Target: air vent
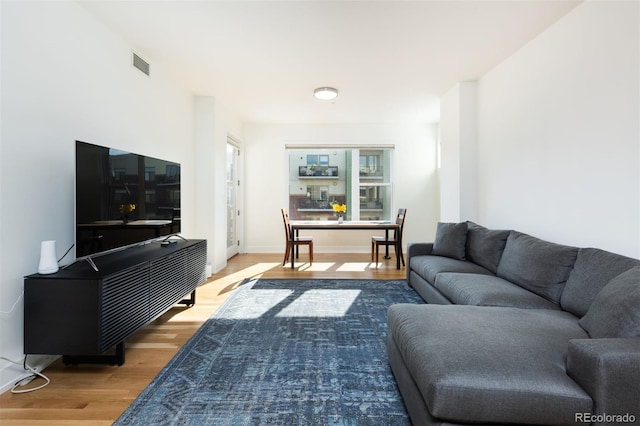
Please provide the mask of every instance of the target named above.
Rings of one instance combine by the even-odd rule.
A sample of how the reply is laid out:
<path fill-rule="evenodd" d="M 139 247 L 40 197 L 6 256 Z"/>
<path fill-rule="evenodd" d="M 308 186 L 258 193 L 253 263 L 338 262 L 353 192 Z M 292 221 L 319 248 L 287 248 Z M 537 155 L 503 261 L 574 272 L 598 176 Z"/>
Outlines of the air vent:
<path fill-rule="evenodd" d="M 149 63 L 148 63 L 135 53 L 133 53 L 133 66 L 148 76 L 150 75 L 150 67 Z"/>

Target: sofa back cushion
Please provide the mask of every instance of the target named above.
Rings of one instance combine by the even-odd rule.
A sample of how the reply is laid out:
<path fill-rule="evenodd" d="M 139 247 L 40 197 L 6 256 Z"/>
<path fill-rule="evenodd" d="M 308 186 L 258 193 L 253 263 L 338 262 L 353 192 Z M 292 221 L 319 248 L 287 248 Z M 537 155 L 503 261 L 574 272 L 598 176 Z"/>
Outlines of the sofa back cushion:
<path fill-rule="evenodd" d="M 559 305 L 562 292 L 577 256 L 578 248 L 561 245 L 545 241 L 532 236 L 515 231 L 511 231 L 497 269 L 497 275 L 545 298 Z"/>
<path fill-rule="evenodd" d="M 468 226 L 466 241 L 466 259 L 487 269 L 495 274 L 510 232 L 509 230 L 491 230 L 471 222 L 467 222 Z"/>
<path fill-rule="evenodd" d="M 446 223 L 438 222 L 437 226 L 436 235 L 433 245 L 432 254 L 451 258 L 461 260 L 465 259 L 465 247 L 467 232 L 467 222 L 457 223 Z"/>
<path fill-rule="evenodd" d="M 635 267 L 612 279 L 598 294 L 584 316 L 580 319 L 579 323 L 588 333 L 593 338 L 625 338 L 640 337 L 640 267 Z"/>
<path fill-rule="evenodd" d="M 580 317 L 584 315 L 595 298 L 610 280 L 635 266 L 640 266 L 640 260 L 631 258 L 594 248 L 580 248 L 574 267 L 570 274 L 560 300 L 562 309 Z"/>

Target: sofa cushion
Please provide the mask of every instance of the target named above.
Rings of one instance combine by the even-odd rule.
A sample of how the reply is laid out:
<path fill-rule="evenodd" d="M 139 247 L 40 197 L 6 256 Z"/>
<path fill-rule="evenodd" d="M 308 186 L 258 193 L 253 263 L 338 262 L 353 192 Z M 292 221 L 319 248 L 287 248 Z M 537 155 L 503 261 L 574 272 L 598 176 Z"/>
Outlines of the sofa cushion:
<path fill-rule="evenodd" d="M 563 288 L 576 259 L 578 248 L 561 245 L 545 241 L 532 236 L 515 231 L 512 231 L 509 235 L 507 242 L 498 266 L 497 276 L 517 284 L 555 303 L 559 303 Z"/>
<path fill-rule="evenodd" d="M 452 303 L 447 298 L 430 283 L 428 282 L 422 277 L 412 270 L 409 274 L 409 284 L 421 297 L 426 303 L 433 304 L 442 304 L 447 305 Z"/>
<path fill-rule="evenodd" d="M 468 226 L 466 241 L 466 249 L 465 258 L 484 267 L 495 274 L 510 232 L 509 230 L 491 230 L 471 222 L 467 222 Z"/>
<path fill-rule="evenodd" d="M 562 311 L 454 305 L 421 305 L 399 304 L 390 306 L 388 313 L 389 329 L 407 368 L 420 391 L 433 417 L 452 422 L 551 424 L 575 424 L 575 413 L 593 412 L 592 398 L 566 374 L 565 359 L 569 340 L 587 338 L 587 333 L 578 325 L 577 317 Z"/>
<path fill-rule="evenodd" d="M 495 306 L 514 307 L 532 309 L 549 309 L 556 310 L 560 309 L 558 305 L 543 298 L 510 282 L 498 277 L 487 275 L 456 273 L 441 273 L 436 276 L 435 287 L 454 304 L 484 306 Z"/>
<path fill-rule="evenodd" d="M 480 266 L 465 260 L 458 260 L 446 257 L 428 255 L 412 256 L 410 262 L 410 268 L 426 280 L 433 285 L 437 274 L 443 272 L 456 272 L 467 273 L 484 274 L 493 275 L 490 271 Z"/>
<path fill-rule="evenodd" d="M 586 313 L 594 299 L 610 280 L 635 266 L 640 266 L 640 260 L 631 258 L 594 248 L 580 248 L 577 257 L 574 267 L 570 274 L 560 300 L 562 309 L 573 313 L 581 317 Z"/>
<path fill-rule="evenodd" d="M 640 337 L 640 267 L 634 267 L 611 280 L 598 294 L 585 315 L 580 321 L 580 325 L 587 331 L 592 338 L 621 338 Z"/>
<path fill-rule="evenodd" d="M 436 235 L 433 245 L 433 249 L 432 253 L 439 256 L 443 256 L 461 260 L 465 258 L 465 248 L 467 229 L 467 223 L 446 223 L 438 222 L 437 226 Z"/>

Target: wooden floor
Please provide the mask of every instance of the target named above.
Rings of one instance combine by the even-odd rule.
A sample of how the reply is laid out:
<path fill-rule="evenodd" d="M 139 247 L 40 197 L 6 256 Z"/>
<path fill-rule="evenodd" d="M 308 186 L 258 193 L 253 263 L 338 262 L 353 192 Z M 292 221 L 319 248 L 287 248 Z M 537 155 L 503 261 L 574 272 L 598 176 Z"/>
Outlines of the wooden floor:
<path fill-rule="evenodd" d="M 43 372 L 52 382 L 41 390 L 23 394 L 13 394 L 9 391 L 0 396 L 0 425 L 111 425 L 203 323 L 232 292 L 243 279 L 252 277 L 273 278 L 336 278 L 405 279 L 405 269 L 397 270 L 395 266 L 395 258 L 381 261 L 377 268 L 369 261 L 369 254 L 315 254 L 313 266 L 308 264 L 306 250 L 302 249 L 296 268 L 292 270 L 289 265 L 282 267 L 282 255 L 252 254 L 238 255 L 230 259 L 226 268 L 213 276 L 197 290 L 197 304 L 190 308 L 177 306 L 129 338 L 126 343 L 126 363 L 122 366 L 92 365 L 64 366 L 59 358 Z M 41 383 L 41 378 L 31 382 L 30 386 L 36 386 Z"/>

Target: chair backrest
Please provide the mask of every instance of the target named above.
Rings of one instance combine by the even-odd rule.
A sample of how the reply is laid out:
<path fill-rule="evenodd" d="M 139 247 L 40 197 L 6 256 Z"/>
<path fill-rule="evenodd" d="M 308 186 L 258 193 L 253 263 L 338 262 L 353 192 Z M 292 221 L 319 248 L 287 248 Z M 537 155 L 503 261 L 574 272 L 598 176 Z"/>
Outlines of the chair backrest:
<path fill-rule="evenodd" d="M 399 228 L 395 236 L 396 240 L 400 242 L 402 241 L 402 238 L 404 223 L 406 215 L 407 209 L 401 207 L 398 211 L 396 219 L 396 224 L 398 224 Z"/>
<path fill-rule="evenodd" d="M 291 233 L 290 222 L 287 210 L 284 208 L 281 209 L 285 229 L 285 233 L 286 241 L 290 241 Z"/>

